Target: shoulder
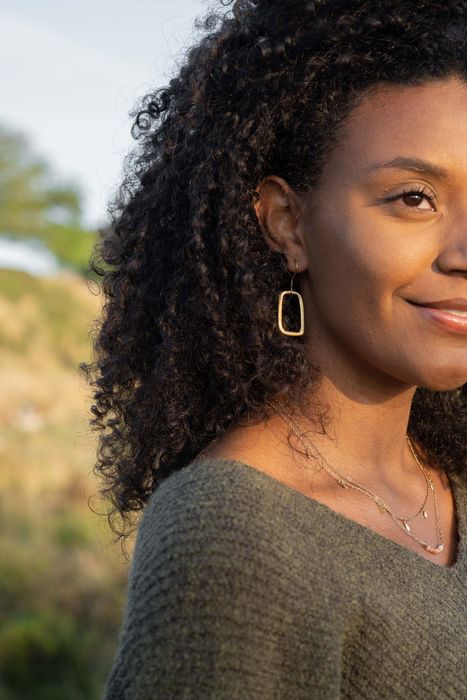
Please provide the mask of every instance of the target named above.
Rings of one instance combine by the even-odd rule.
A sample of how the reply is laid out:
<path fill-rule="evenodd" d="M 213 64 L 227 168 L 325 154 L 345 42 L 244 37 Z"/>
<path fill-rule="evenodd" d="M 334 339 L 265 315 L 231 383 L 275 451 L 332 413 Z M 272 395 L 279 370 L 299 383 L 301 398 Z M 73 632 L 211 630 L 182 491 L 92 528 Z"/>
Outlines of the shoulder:
<path fill-rule="evenodd" d="M 230 557 L 234 556 L 236 551 L 240 551 L 254 534 L 261 518 L 268 518 L 266 501 L 262 502 L 261 493 L 254 485 L 254 475 L 245 467 L 246 473 L 240 476 L 238 464 L 225 460 L 203 459 L 193 461 L 164 480 L 151 495 L 143 513 L 136 539 L 134 557 L 139 557 L 143 549 L 146 563 L 149 555 L 176 559 L 182 557 L 197 558 L 201 563 L 216 553 L 222 555 L 222 548 L 227 549 Z"/>
<path fill-rule="evenodd" d="M 181 566 L 183 559 L 192 568 L 219 567 L 234 570 L 238 559 L 242 561 L 247 554 L 251 565 L 267 566 L 269 562 L 291 557 L 287 543 L 290 538 L 287 534 L 293 524 L 278 483 L 249 466 L 234 460 L 209 458 L 196 460 L 166 478 L 152 494 L 145 508 L 139 527 L 135 544 L 133 569 L 149 569 L 155 561 Z"/>
<path fill-rule="evenodd" d="M 211 458 L 196 459 L 164 480 L 151 496 L 144 511 L 141 526 L 144 529 L 171 524 L 176 525 L 182 521 L 188 524 L 194 519 L 202 518 L 203 532 L 207 534 L 206 529 L 232 525 L 233 520 L 239 524 L 244 523 L 246 528 L 258 519 L 274 516 L 277 497 L 272 479 L 263 480 L 256 469 L 235 460 Z"/>
<path fill-rule="evenodd" d="M 235 460 L 210 458 L 195 461 L 168 477 L 151 496 L 143 515 L 137 536 L 129 581 L 128 596 L 130 606 L 148 609 L 148 597 L 157 591 L 159 601 L 165 596 L 167 605 L 174 605 L 174 599 L 191 597 L 217 615 L 222 607 L 238 605 L 240 611 L 244 605 L 266 615 L 266 609 L 288 610 L 294 616 L 307 600 L 308 612 L 320 618 L 324 615 L 331 626 L 336 612 L 328 609 L 329 584 L 339 585 L 340 577 L 336 564 L 337 543 L 330 548 L 330 523 L 322 522 L 319 511 L 310 499 L 252 467 Z M 348 581 L 348 572 L 343 571 L 343 578 Z"/>
<path fill-rule="evenodd" d="M 147 562 L 149 549 L 154 557 L 161 555 L 160 547 L 164 547 L 165 556 L 177 558 L 182 555 L 200 561 L 225 556 L 232 560 L 248 551 L 251 565 L 267 566 L 268 561 L 282 562 L 291 571 L 301 572 L 304 558 L 308 561 L 307 570 L 315 553 L 320 575 L 326 564 L 328 555 L 323 553 L 323 541 L 325 526 L 314 503 L 310 499 L 255 468 L 235 459 L 202 458 L 193 461 L 164 480 L 150 497 L 141 520 L 135 548 L 135 557 L 142 549 Z M 334 558 L 329 550 L 329 564 L 334 568 Z"/>
<path fill-rule="evenodd" d="M 295 557 L 296 538 L 285 535 L 279 528 L 288 522 L 274 481 L 235 461 L 207 459 L 193 462 L 163 481 L 149 499 L 138 530 L 128 584 L 127 600 L 118 649 L 108 681 L 105 699 L 150 698 L 156 686 L 163 697 L 206 697 L 306 697 L 305 689 L 320 684 L 329 689 L 322 697 L 338 697 L 334 668 L 339 659 L 338 625 L 330 605 L 326 615 L 327 592 L 315 590 L 310 602 L 309 577 L 303 575 L 303 560 Z M 285 668 L 295 668 L 297 663 L 300 670 L 295 676 L 285 673 Z M 309 624 L 314 615 L 316 624 Z"/>
<path fill-rule="evenodd" d="M 196 459 L 164 480 L 150 497 L 141 519 L 135 547 L 135 558 L 140 566 L 150 561 L 149 552 L 153 558 L 162 555 L 176 559 L 185 556 L 201 565 L 207 558 L 212 565 L 212 560 L 224 557 L 233 564 L 237 556 L 242 557 L 248 552 L 251 565 L 264 568 L 274 561 L 276 568 L 285 567 L 289 576 L 303 577 L 303 570 L 320 580 L 337 572 L 336 556 L 340 554 L 345 558 L 349 536 L 347 519 L 330 517 L 330 511 L 322 504 L 260 470 L 243 462 L 233 459 L 211 457 Z M 144 556 L 141 562 L 140 551 Z"/>

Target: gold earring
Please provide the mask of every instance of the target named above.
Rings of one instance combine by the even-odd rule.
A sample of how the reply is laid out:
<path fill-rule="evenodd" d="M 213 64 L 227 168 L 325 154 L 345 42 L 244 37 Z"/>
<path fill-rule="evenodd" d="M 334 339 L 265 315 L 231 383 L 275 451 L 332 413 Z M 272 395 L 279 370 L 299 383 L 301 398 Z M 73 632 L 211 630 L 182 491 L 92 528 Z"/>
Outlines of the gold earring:
<path fill-rule="evenodd" d="M 285 335 L 292 336 L 300 336 L 304 334 L 304 308 L 303 299 L 300 293 L 293 290 L 293 280 L 296 273 L 295 271 L 292 275 L 290 290 L 283 291 L 279 294 L 278 313 L 278 322 L 280 331 Z M 289 331 L 284 328 L 282 320 L 283 320 L 283 305 L 284 297 L 288 295 L 294 295 L 298 297 L 300 309 L 300 331 Z M 296 268 L 298 271 L 298 264 L 295 260 Z"/>

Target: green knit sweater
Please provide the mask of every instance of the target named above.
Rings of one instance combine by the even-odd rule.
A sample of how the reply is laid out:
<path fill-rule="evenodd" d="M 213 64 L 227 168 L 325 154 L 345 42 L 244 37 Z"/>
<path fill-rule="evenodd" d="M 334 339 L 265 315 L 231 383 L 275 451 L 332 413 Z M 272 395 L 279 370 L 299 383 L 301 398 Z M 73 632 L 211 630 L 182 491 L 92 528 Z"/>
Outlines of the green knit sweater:
<path fill-rule="evenodd" d="M 207 458 L 196 460 L 163 481 L 150 498 L 139 525 L 128 582 L 127 600 L 115 658 L 107 682 L 104 700 L 334 700 L 340 698 L 383 700 L 467 700 L 467 613 L 466 596 L 467 490 L 464 476 L 451 476 L 460 539 L 455 566 L 442 567 L 240 461 Z"/>

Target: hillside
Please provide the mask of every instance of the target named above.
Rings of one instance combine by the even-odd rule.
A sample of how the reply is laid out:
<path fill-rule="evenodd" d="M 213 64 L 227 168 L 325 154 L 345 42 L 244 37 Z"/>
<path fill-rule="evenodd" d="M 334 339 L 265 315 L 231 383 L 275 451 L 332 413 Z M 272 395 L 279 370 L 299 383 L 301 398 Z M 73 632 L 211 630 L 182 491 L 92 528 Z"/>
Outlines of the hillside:
<path fill-rule="evenodd" d="M 0 512 L 3 526 L 0 533 L 0 618 L 0 699 L 5 700 L 98 700 L 115 647 L 125 593 L 127 570 L 119 547 L 113 546 L 105 517 L 92 513 L 87 499 L 97 492 L 97 484 L 92 469 L 97 440 L 88 425 L 90 391 L 78 372 L 79 362 L 90 360 L 92 321 L 98 318 L 101 304 L 96 285 L 72 273 L 39 279 L 15 270 L 0 270 L 0 474 Z M 104 510 L 95 495 L 91 506 L 98 511 Z"/>

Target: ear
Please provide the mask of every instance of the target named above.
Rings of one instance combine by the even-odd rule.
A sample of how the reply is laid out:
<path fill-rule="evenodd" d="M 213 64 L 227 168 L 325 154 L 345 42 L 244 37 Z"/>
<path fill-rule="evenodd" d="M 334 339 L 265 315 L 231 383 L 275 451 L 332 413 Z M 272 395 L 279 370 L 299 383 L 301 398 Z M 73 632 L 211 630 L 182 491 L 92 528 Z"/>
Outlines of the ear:
<path fill-rule="evenodd" d="M 285 180 L 277 176 L 270 175 L 263 179 L 256 188 L 258 198 L 254 205 L 255 211 L 262 231 L 268 244 L 272 250 L 280 252 L 287 258 L 289 272 L 300 272 L 307 268 L 306 250 L 299 232 L 298 221 L 305 205 L 303 198 L 293 191 Z M 298 268 L 294 262 L 298 262 Z"/>

